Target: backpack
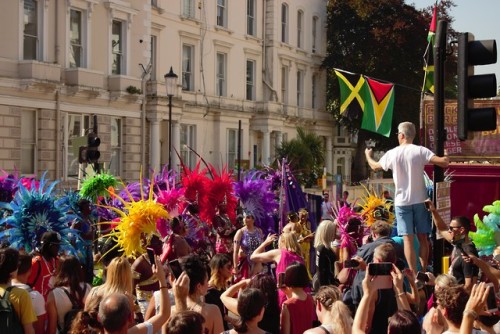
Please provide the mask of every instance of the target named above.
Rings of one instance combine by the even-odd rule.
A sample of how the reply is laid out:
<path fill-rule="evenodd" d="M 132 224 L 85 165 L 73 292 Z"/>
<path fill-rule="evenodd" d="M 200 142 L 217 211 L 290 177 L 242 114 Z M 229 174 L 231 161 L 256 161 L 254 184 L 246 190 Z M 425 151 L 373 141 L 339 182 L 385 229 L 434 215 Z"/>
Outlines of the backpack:
<path fill-rule="evenodd" d="M 73 298 L 67 290 L 63 288 L 61 288 L 66 294 L 70 301 L 72 305 L 72 307 L 64 316 L 64 320 L 63 327 L 59 329 L 59 333 L 61 334 L 65 334 L 69 333 L 72 324 L 77 314 L 81 311 L 82 311 L 84 306 L 82 302 L 74 300 Z M 82 293 L 85 295 L 86 289 L 86 285 Z"/>
<path fill-rule="evenodd" d="M 24 329 L 16 312 L 9 298 L 11 290 L 15 287 L 11 286 L 6 289 L 4 294 L 0 301 L 0 332 L 4 333 L 15 334 L 24 334 Z"/>

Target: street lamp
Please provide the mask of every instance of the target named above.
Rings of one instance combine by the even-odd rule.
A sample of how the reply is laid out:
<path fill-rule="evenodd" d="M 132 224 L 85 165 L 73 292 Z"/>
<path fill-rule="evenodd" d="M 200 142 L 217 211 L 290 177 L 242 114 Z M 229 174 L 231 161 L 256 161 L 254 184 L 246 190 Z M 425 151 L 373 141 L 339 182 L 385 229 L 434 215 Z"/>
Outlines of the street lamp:
<path fill-rule="evenodd" d="M 172 67 L 171 67 L 169 72 L 164 76 L 166 85 L 166 90 L 168 98 L 169 116 L 168 122 L 169 132 L 169 141 L 168 162 L 168 168 L 172 170 L 172 98 L 175 94 L 177 87 L 177 81 L 178 75 L 174 73 Z"/>

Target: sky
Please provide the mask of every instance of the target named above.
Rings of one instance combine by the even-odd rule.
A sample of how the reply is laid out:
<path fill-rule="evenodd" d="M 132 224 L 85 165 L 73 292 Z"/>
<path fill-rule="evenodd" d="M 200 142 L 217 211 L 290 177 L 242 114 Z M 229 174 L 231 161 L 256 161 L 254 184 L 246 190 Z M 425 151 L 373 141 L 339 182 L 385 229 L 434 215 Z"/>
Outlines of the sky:
<path fill-rule="evenodd" d="M 451 15 L 455 20 L 450 24 L 456 32 L 470 32 L 474 34 L 476 40 L 484 40 L 495 39 L 497 44 L 497 52 L 500 41 L 500 26 L 498 23 L 498 18 L 500 11 L 500 0 L 454 0 L 456 7 L 452 8 Z M 500 83 L 500 59 L 497 58 L 496 64 L 477 66 L 475 68 L 475 74 L 491 73 L 495 73 L 497 78 L 497 84 Z M 436 0 L 405 0 L 406 3 L 411 4 L 413 3 L 417 9 L 425 8 L 434 4 Z"/>

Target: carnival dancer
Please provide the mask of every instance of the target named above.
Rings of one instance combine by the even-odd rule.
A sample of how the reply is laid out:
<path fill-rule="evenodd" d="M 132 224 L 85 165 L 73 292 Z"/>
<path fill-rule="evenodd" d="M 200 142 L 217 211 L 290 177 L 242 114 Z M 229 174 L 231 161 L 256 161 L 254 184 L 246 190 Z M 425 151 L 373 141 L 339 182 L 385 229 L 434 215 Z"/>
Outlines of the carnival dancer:
<path fill-rule="evenodd" d="M 262 264 L 251 261 L 250 258 L 251 254 L 261 245 L 264 239 L 262 230 L 255 225 L 255 218 L 253 214 L 249 212 L 244 212 L 244 220 L 245 226 L 238 230 L 234 238 L 233 263 L 237 264 L 234 270 L 237 280 L 248 278 L 262 271 Z"/>

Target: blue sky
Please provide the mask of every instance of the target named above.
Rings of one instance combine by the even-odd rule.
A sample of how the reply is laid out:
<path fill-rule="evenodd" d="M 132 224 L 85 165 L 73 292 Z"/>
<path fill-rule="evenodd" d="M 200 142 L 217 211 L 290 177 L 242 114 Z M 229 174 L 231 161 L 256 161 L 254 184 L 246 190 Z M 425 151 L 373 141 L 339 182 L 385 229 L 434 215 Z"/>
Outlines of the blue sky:
<path fill-rule="evenodd" d="M 458 32 L 470 32 L 474 34 L 476 40 L 495 39 L 497 43 L 497 51 L 500 41 L 500 26 L 498 23 L 498 17 L 500 13 L 500 0 L 455 0 L 456 7 L 452 8 L 451 16 L 455 19 L 450 25 Z M 488 73 L 495 73 L 497 78 L 497 83 L 500 83 L 500 59 L 497 59 L 497 63 L 491 65 L 475 66 L 475 74 Z M 436 0 L 404 0 L 409 4 L 413 3 L 417 9 L 425 8 L 434 4 Z"/>

